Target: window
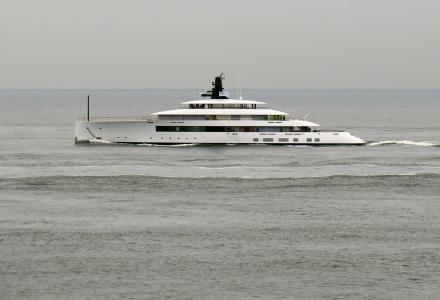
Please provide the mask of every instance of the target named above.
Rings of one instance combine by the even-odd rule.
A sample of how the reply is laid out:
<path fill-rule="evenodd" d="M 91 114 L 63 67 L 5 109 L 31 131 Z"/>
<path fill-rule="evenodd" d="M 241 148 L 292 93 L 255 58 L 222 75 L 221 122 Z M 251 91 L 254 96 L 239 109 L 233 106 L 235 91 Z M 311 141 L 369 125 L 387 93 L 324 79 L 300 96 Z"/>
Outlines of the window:
<path fill-rule="evenodd" d="M 268 120 L 272 121 L 276 121 L 285 119 L 286 118 L 282 118 L 285 116 L 277 115 L 269 115 L 268 118 Z"/>
<path fill-rule="evenodd" d="M 273 138 L 263 138 L 263 142 L 273 142 Z"/>
<path fill-rule="evenodd" d="M 293 142 L 298 142 L 298 138 L 293 138 Z"/>
<path fill-rule="evenodd" d="M 287 138 L 280 138 L 279 137 L 278 142 L 287 142 L 290 140 Z"/>
<path fill-rule="evenodd" d="M 163 131 L 167 131 L 174 132 L 178 131 L 187 132 L 223 132 L 225 131 L 225 127 L 217 126 L 206 126 L 208 127 L 202 126 L 156 126 L 156 131 L 160 132 Z"/>
<path fill-rule="evenodd" d="M 183 126 L 179 124 L 179 126 L 156 126 L 156 131 L 161 132 L 261 132 L 268 133 L 271 135 L 276 135 L 277 132 L 284 132 L 284 135 L 292 135 L 292 133 L 293 127 L 268 127 L 244 126 L 236 127 L 214 126 L 187 126 L 183 125 Z M 293 135 L 302 135 L 299 133 L 295 133 Z"/>
<path fill-rule="evenodd" d="M 259 142 L 259 138 L 255 138 L 254 137 L 253 142 Z"/>
<path fill-rule="evenodd" d="M 316 142 L 320 142 L 320 138 L 315 138 L 314 141 Z"/>
<path fill-rule="evenodd" d="M 307 138 L 307 142 L 312 142 L 312 138 Z"/>

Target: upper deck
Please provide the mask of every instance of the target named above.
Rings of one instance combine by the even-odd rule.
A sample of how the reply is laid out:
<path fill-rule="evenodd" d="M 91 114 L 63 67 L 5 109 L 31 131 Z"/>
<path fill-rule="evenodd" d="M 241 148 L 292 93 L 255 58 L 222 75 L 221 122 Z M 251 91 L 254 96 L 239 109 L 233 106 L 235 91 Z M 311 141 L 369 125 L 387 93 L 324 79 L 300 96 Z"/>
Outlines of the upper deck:
<path fill-rule="evenodd" d="M 268 104 L 260 101 L 229 99 L 211 99 L 209 100 L 198 100 L 188 101 L 184 102 L 179 105 L 180 108 L 189 109 L 251 109 L 264 108 L 268 108 Z"/>
<path fill-rule="evenodd" d="M 157 112 L 152 114 L 157 116 L 174 115 L 176 116 L 199 115 L 249 115 L 284 116 L 282 117 L 288 116 L 288 113 L 271 109 L 269 107 L 267 103 L 258 101 L 237 99 L 209 99 L 207 100 L 195 100 L 183 102 L 180 104 L 178 109 Z"/>
<path fill-rule="evenodd" d="M 188 115 L 264 115 L 271 116 L 275 115 L 282 116 L 288 116 L 288 113 L 270 109 L 234 109 L 226 108 L 228 109 L 206 108 L 194 108 L 192 109 L 178 109 L 158 112 L 151 114 L 159 116 L 168 115 L 177 115 L 181 116 Z"/>

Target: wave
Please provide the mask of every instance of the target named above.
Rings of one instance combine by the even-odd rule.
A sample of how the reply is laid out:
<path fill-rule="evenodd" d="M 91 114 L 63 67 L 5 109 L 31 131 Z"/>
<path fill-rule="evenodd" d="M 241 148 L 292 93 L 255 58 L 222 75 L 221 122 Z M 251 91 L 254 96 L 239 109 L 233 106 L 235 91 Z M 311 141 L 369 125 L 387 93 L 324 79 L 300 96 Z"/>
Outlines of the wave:
<path fill-rule="evenodd" d="M 397 145 L 418 146 L 431 147 L 440 147 L 440 141 L 418 141 L 420 142 L 405 140 L 387 140 L 385 141 L 373 142 L 369 142 L 368 141 L 367 146 L 376 146 Z"/>
<path fill-rule="evenodd" d="M 89 142 L 92 144 L 113 144 L 112 142 L 100 139 L 95 139 L 97 138 L 90 140 Z"/>
<path fill-rule="evenodd" d="M 383 141 L 377 141 L 379 142 L 371 141 L 367 142 L 366 146 L 376 146 L 399 145 L 413 146 L 436 147 L 440 147 L 440 141 L 420 141 L 398 140 L 387 140 Z M 196 144 L 192 143 L 182 144 L 153 144 L 145 143 L 135 144 L 117 143 L 104 140 L 100 139 L 93 139 L 87 142 L 91 143 L 89 144 L 124 145 L 144 147 L 182 147 L 205 146 L 211 146 L 215 144 Z M 287 147 L 293 147 L 297 148 L 308 147 L 313 147 L 308 145 L 284 145 Z M 224 146 L 241 146 L 238 144 L 221 144 Z M 248 144 L 254 146 L 268 146 L 265 144 Z"/>
<path fill-rule="evenodd" d="M 300 193 L 304 190 L 309 196 L 311 190 L 317 193 L 326 192 L 343 191 L 348 192 L 354 190 L 365 193 L 370 196 L 373 191 L 388 193 L 400 193 L 404 190 L 410 189 L 411 193 L 426 193 L 433 196 L 440 194 L 440 174 L 412 174 L 378 175 L 335 175 L 319 176 L 285 177 L 281 178 L 250 176 L 232 176 L 210 177 L 206 176 L 194 177 L 131 175 L 121 175 L 111 176 L 50 176 L 0 179 L 0 189 L 7 193 L 15 193 L 19 191 L 36 191 L 47 192 L 83 194 L 93 194 L 97 195 L 112 194 L 118 195 L 123 194 L 142 193 L 144 197 L 161 197 L 168 193 L 175 195 L 196 193 L 200 197 L 198 192 L 202 186 L 210 196 L 219 197 L 223 194 L 228 196 L 231 192 L 235 195 L 260 195 L 266 193 Z"/>
<path fill-rule="evenodd" d="M 198 145 L 196 144 L 162 144 L 147 144 L 141 143 L 143 144 L 131 144 L 134 146 L 152 147 L 190 147 Z"/>
<path fill-rule="evenodd" d="M 214 170 L 232 169 L 240 169 L 245 167 L 249 167 L 251 166 L 247 166 L 237 165 L 239 166 L 233 165 L 229 165 L 231 166 L 215 166 L 211 167 L 199 166 L 195 167 L 199 169 Z"/>
<path fill-rule="evenodd" d="M 303 176 L 270 177 L 260 176 L 222 176 L 180 176 L 166 175 L 162 176 L 152 175 L 115 174 L 109 175 L 69 175 L 35 176 L 16 176 L 0 177 L 0 182 L 12 180 L 32 180 L 37 179 L 44 180 L 73 179 L 77 180 L 86 179 L 113 178 L 127 178 L 161 179 L 168 180 L 166 179 L 185 180 L 198 180 L 202 179 L 211 180 L 238 180 L 242 179 L 263 180 L 279 181 L 280 180 L 296 180 L 319 179 L 363 179 L 398 178 L 405 177 L 440 178 L 440 173 L 419 173 L 416 172 L 412 173 L 379 174 L 356 175 L 350 174 Z"/>
<path fill-rule="evenodd" d="M 159 144 L 139 143 L 140 144 L 134 143 L 124 143 L 112 142 L 100 139 L 93 139 L 88 141 L 90 145 L 91 144 L 102 144 L 120 146 L 124 145 L 127 146 L 151 147 L 185 147 L 196 146 L 197 144 L 190 143 L 182 144 Z"/>
<path fill-rule="evenodd" d="M 314 146 L 306 145 L 284 145 L 287 147 L 302 148 L 312 147 Z"/>

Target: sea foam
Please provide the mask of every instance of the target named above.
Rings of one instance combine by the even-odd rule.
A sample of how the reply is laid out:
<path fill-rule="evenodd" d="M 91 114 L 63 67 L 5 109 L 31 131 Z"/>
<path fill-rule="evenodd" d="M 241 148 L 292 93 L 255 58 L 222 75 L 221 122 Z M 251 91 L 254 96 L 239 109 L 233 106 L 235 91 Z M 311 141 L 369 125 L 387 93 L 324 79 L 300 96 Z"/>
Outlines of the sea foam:
<path fill-rule="evenodd" d="M 395 145 L 404 145 L 413 146 L 436 147 L 440 146 L 440 142 L 438 141 L 421 141 L 415 142 L 417 141 L 401 140 L 387 140 L 385 141 L 373 142 L 366 144 L 369 146 L 376 146 Z"/>

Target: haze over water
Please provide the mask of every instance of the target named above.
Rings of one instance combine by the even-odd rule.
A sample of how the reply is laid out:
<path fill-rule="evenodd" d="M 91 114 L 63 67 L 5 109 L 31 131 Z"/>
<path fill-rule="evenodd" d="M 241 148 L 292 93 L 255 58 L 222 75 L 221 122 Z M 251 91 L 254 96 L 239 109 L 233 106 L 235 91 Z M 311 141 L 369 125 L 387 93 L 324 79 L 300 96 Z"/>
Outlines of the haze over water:
<path fill-rule="evenodd" d="M 435 299 L 440 292 L 440 90 L 244 90 L 244 98 L 266 101 L 274 108 L 302 117 L 312 110 L 309 120 L 321 124 L 323 128 L 343 128 L 369 142 L 365 147 L 235 146 L 175 146 L 73 145 L 74 120 L 84 116 L 87 93 L 91 95 L 91 115 L 142 115 L 176 107 L 180 102 L 197 98 L 195 90 L 0 90 L 0 299 L 44 299 L 48 298 L 101 299 L 123 298 L 274 299 L 360 298 L 371 299 Z"/>

